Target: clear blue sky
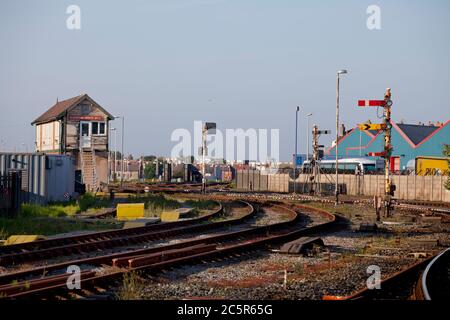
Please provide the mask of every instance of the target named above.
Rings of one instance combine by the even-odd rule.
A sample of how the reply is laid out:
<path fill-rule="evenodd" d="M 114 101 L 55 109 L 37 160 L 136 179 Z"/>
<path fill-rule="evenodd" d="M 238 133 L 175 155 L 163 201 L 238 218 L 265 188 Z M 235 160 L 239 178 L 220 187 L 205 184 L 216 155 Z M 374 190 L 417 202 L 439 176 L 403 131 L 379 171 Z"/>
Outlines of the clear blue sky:
<path fill-rule="evenodd" d="M 0 1 L 0 149 L 24 150 L 23 142 L 32 150 L 34 141 L 34 129 L 29 123 L 57 101 L 86 92 L 114 115 L 126 115 L 126 152 L 135 154 L 169 154 L 174 143 L 170 141 L 170 133 L 177 128 L 193 129 L 193 120 L 216 121 L 219 128 L 280 128 L 281 142 L 281 159 L 290 159 L 294 146 L 295 106 L 302 106 L 299 137 L 301 151 L 305 150 L 305 113 L 314 112 L 312 121 L 325 129 L 334 129 L 335 113 L 335 78 L 337 69 L 346 68 L 350 71 L 342 80 L 341 118 L 348 128 L 369 118 L 376 120 L 376 111 L 355 107 L 358 98 L 381 98 L 386 87 L 391 87 L 393 95 L 393 119 L 412 122 L 449 119 L 450 69 L 450 1 L 427 1 L 323 0 L 319 1 L 281 0 L 224 0 L 58 1 L 53 0 L 25 1 Z M 80 5 L 82 29 L 74 31 L 66 29 L 66 7 L 72 4 Z M 381 30 L 369 31 L 366 26 L 366 9 L 371 3 L 381 7 Z M 321 142 L 328 145 L 331 139 L 325 139 Z"/>

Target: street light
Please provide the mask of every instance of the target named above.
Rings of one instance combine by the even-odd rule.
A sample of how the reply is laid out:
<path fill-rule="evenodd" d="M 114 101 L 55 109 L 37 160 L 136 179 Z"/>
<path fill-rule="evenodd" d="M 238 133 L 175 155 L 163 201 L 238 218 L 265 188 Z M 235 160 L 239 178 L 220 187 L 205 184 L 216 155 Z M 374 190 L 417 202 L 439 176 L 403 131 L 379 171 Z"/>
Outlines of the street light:
<path fill-rule="evenodd" d="M 297 143 L 298 133 L 298 113 L 300 109 L 300 108 L 298 105 L 296 108 L 296 116 L 295 135 L 295 145 L 294 152 L 293 165 L 294 181 L 293 185 L 294 189 L 294 193 L 296 193 L 296 175 L 297 157 L 297 149 L 298 141 Z"/>
<path fill-rule="evenodd" d="M 348 72 L 348 71 L 344 69 L 345 70 L 339 70 L 337 73 L 336 104 L 336 138 L 335 145 L 336 161 L 335 176 L 336 174 L 335 181 L 335 206 L 339 205 L 338 204 L 339 191 L 338 188 L 338 150 L 339 128 L 339 97 L 340 99 L 339 93 L 340 75 L 349 73 Z"/>
<path fill-rule="evenodd" d="M 314 114 L 310 113 L 306 115 L 307 119 L 307 155 L 306 160 L 309 160 L 309 136 L 310 128 L 309 121 L 310 117 Z"/>
<path fill-rule="evenodd" d="M 206 122 L 203 127 L 202 132 L 202 145 L 201 149 L 202 161 L 202 187 L 203 193 L 206 193 L 206 180 L 205 173 L 206 175 L 205 164 L 205 157 L 207 153 L 206 146 L 206 139 L 208 134 L 212 134 L 212 135 L 216 133 L 216 123 L 208 122 Z"/>
<path fill-rule="evenodd" d="M 124 166 L 124 116 L 116 116 L 115 119 L 121 118 L 122 120 L 121 140 L 121 180 L 120 184 L 122 188 L 123 184 Z"/>
<path fill-rule="evenodd" d="M 114 172 L 112 176 L 113 178 L 114 183 L 116 179 L 117 165 L 117 129 L 111 126 L 110 131 L 114 131 Z"/>

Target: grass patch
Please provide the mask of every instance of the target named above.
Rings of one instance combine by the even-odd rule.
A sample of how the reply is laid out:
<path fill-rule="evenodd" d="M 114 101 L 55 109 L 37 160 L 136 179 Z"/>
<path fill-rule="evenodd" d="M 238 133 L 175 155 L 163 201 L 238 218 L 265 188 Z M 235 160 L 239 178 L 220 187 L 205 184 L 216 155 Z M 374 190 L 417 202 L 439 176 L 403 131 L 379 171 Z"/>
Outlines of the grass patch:
<path fill-rule="evenodd" d="M 20 234 L 27 235 L 35 235 L 33 234 L 49 236 L 57 234 L 83 230 L 84 231 L 95 231 L 120 228 L 121 224 L 113 222 L 101 221 L 94 221 L 96 222 L 88 221 L 67 219 L 48 217 L 24 217 L 20 216 L 14 219 L 4 218 L 0 218 L 0 239 L 5 240 L 11 235 L 16 235 Z"/>
<path fill-rule="evenodd" d="M 95 209 L 108 207 L 109 205 L 109 200 L 105 198 L 98 197 L 94 197 L 91 193 L 86 193 L 78 200 L 78 204 L 80 211 L 88 211 L 88 209 L 95 208 Z"/>
<path fill-rule="evenodd" d="M 73 216 L 81 212 L 95 212 L 102 208 L 109 207 L 109 200 L 102 198 L 98 198 L 88 193 L 81 197 L 78 201 L 74 201 L 57 203 L 49 203 L 48 205 L 26 204 L 21 205 L 21 217 L 58 217 Z"/>
<path fill-rule="evenodd" d="M 127 201 L 129 203 L 144 203 L 146 209 L 150 207 L 151 206 L 161 208 L 172 209 L 176 209 L 181 207 L 181 203 L 176 200 L 168 198 L 163 194 L 149 194 L 144 196 L 134 195 L 136 196 L 130 195 L 128 196 Z"/>
<path fill-rule="evenodd" d="M 74 219 L 65 219 L 63 218 L 73 216 L 79 213 L 84 209 L 90 211 L 107 206 L 108 202 L 104 199 L 96 198 L 89 194 L 86 194 L 77 201 L 72 201 L 64 203 L 55 203 L 47 205 L 25 204 L 21 205 L 21 211 L 17 217 L 13 218 L 0 218 L 0 239 L 5 239 L 12 235 L 16 235 L 20 234 L 27 235 L 42 235 L 46 236 L 76 231 L 94 231 L 112 229 L 120 227 L 120 223 L 108 221 L 86 221 Z"/>
<path fill-rule="evenodd" d="M 34 217 L 62 217 L 74 215 L 79 212 L 79 207 L 73 204 L 67 205 L 53 205 L 45 206 L 33 204 L 23 204 L 21 207 L 21 211 L 20 216 L 29 218 Z"/>
<path fill-rule="evenodd" d="M 139 274 L 134 271 L 126 272 L 123 276 L 122 284 L 117 293 L 117 298 L 120 300 L 140 300 L 143 298 L 145 286 L 142 279 L 140 278 Z"/>
<path fill-rule="evenodd" d="M 129 203 L 144 203 L 144 217 L 159 217 L 163 212 L 172 210 L 180 208 L 183 205 L 178 201 L 167 197 L 163 194 L 148 194 L 143 196 L 137 195 L 132 195 L 128 196 L 127 201 Z"/>

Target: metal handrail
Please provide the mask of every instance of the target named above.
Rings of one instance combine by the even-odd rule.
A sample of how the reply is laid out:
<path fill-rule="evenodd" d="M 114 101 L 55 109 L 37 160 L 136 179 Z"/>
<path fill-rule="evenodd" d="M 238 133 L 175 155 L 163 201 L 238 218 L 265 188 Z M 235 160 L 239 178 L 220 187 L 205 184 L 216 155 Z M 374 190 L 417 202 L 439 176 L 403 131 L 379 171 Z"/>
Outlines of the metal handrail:
<path fill-rule="evenodd" d="M 93 167 L 93 187 L 94 191 L 97 191 L 97 174 L 96 165 L 95 150 L 93 144 L 91 144 L 92 159 Z"/>

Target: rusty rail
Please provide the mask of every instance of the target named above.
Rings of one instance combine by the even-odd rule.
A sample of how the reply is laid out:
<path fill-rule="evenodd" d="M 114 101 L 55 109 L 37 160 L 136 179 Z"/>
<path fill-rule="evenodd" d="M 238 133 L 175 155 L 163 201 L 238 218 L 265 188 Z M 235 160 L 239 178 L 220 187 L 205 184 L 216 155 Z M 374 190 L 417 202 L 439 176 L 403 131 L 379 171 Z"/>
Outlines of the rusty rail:
<path fill-rule="evenodd" d="M 450 248 L 447 248 L 439 254 L 435 256 L 427 266 L 421 277 L 418 290 L 423 294 L 423 299 L 428 300 L 448 300 L 450 296 L 449 288 L 450 288 L 449 270 L 450 260 Z"/>
<path fill-rule="evenodd" d="M 122 266 L 128 262 L 128 268 L 102 275 L 97 275 L 82 279 L 82 284 L 86 285 L 98 282 L 99 281 L 108 283 L 111 280 L 120 278 L 125 272 L 143 270 L 150 272 L 156 272 L 162 269 L 176 266 L 188 263 L 195 263 L 207 261 L 213 259 L 232 257 L 237 255 L 241 255 L 247 252 L 259 249 L 269 244 L 277 243 L 286 241 L 315 232 L 324 230 L 335 222 L 335 216 L 324 211 L 320 213 L 328 218 L 328 222 L 308 228 L 299 228 L 294 223 L 299 219 L 299 215 L 293 210 L 285 206 L 271 204 L 289 213 L 290 217 L 289 221 L 267 226 L 257 227 L 212 237 L 188 241 L 184 244 L 184 250 L 172 250 L 178 244 L 160 247 L 159 255 L 151 255 L 143 256 L 143 252 L 123 253 L 120 260 Z M 22 292 L 8 296 L 11 298 L 17 298 L 37 294 L 49 294 L 56 289 L 64 289 L 64 284 L 54 285 L 34 290 Z M 212 244 L 216 244 L 226 239 L 235 241 L 245 236 L 248 237 L 252 235 L 253 239 L 219 248 Z M 161 258 L 163 254 L 168 258 L 166 260 Z M 289 229 L 281 233 L 282 228 Z M 109 260 L 113 263 L 110 255 Z M 152 248 L 156 250 L 159 248 Z"/>
<path fill-rule="evenodd" d="M 149 226 L 125 229 L 110 231 L 98 232 L 82 235 L 65 237 L 38 241 L 8 246 L 0 247 L 0 265 L 6 265 L 50 257 L 57 255 L 71 254 L 75 252 L 85 252 L 91 250 L 109 248 L 113 246 L 118 246 L 130 243 L 138 243 L 150 240 L 161 239 L 188 232 L 196 232 L 207 229 L 209 227 L 216 228 L 226 224 L 225 222 L 219 222 L 206 224 L 205 221 L 220 214 L 223 209 L 222 204 L 219 204 L 219 209 L 207 215 L 198 218 Z M 237 223 L 237 221 L 229 220 L 228 223 Z"/>
<path fill-rule="evenodd" d="M 0 276 L 0 284 L 8 283 L 18 278 L 21 278 L 29 276 L 46 274 L 51 271 L 61 269 L 73 264 L 80 265 L 86 264 L 95 265 L 107 264 L 114 258 L 118 258 L 130 255 L 140 255 L 158 252 L 165 249 L 170 250 L 199 244 L 208 241 L 210 242 L 215 241 L 220 242 L 228 239 L 234 236 L 239 238 L 240 233 L 230 233 L 206 238 L 207 240 L 201 239 L 187 240 L 172 244 L 159 247 L 155 247 L 122 252 L 87 258 L 49 265 L 44 266 L 27 270 L 4 274 Z M 195 225 L 197 231 L 202 230 L 209 230 L 225 226 L 238 224 L 253 216 L 255 213 L 253 206 L 249 203 L 243 202 L 249 209 L 249 213 L 239 218 L 200 225 L 198 229 Z M 193 230 L 191 226 L 189 229 L 183 229 L 182 232 L 190 232 Z M 46 254 L 58 254 L 51 249 Z"/>

